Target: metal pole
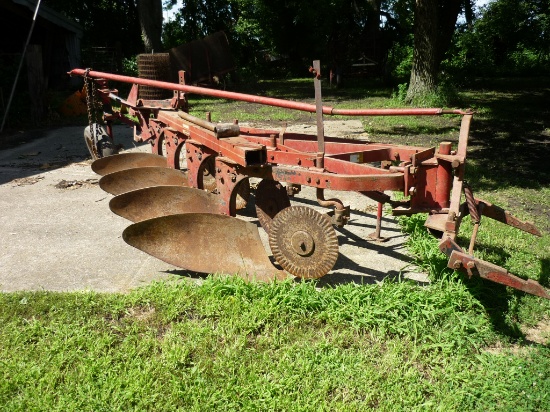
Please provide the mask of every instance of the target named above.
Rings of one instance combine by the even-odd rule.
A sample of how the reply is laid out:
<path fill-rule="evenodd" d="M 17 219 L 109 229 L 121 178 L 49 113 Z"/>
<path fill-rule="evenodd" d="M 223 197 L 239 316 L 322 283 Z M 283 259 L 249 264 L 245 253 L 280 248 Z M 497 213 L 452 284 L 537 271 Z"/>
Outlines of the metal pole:
<path fill-rule="evenodd" d="M 41 1 L 42 0 L 38 0 L 35 9 L 31 26 L 28 34 L 21 58 L 20 62 L 12 88 L 4 116 L 0 128 L 0 134 L 3 130 L 7 117 L 12 101 L 15 91 L 19 76 L 25 57 L 27 48 L 35 25 L 36 19 Z"/>
<path fill-rule="evenodd" d="M 313 113 L 316 113 L 316 105 L 274 98 L 258 96 L 234 92 L 166 82 L 120 75 L 90 70 L 87 75 L 90 77 L 154 87 L 163 89 L 180 91 L 195 94 L 248 102 L 285 108 Z M 419 116 L 428 115 L 457 114 L 461 115 L 472 114 L 473 112 L 454 109 L 428 108 L 386 109 L 337 109 L 330 107 L 323 106 L 322 110 L 324 115 L 367 116 L 400 116 L 415 115 Z M 82 76 L 87 72 L 83 69 L 73 69 L 68 74 Z"/>
<path fill-rule="evenodd" d="M 324 167 L 325 144 L 324 135 L 323 112 L 321 89 L 321 84 L 320 61 L 316 59 L 313 63 L 314 84 L 315 94 L 316 117 L 317 131 L 317 142 L 318 144 L 316 162 L 316 167 L 323 169 Z"/>

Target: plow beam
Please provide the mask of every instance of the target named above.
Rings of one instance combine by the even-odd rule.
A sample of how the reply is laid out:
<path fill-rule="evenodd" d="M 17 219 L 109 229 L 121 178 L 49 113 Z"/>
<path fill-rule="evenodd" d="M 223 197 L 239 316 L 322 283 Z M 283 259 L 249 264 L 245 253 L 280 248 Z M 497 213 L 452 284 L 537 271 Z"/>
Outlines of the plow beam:
<path fill-rule="evenodd" d="M 464 252 L 451 238 L 446 238 L 440 242 L 439 249 L 449 257 L 448 267 L 455 270 L 465 272 L 469 278 L 476 275 L 484 279 L 511 287 L 542 298 L 550 299 L 550 294 L 544 287 L 537 282 L 531 279 L 524 280 L 508 272 L 506 269 L 477 258 Z"/>

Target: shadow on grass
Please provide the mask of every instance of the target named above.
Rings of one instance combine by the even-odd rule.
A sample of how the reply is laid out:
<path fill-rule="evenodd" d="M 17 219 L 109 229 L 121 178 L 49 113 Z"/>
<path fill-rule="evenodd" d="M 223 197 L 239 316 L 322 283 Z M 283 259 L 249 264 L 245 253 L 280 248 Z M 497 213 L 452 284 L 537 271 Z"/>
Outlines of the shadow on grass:
<path fill-rule="evenodd" d="M 471 134 L 469 158 L 474 161 L 467 167 L 467 175 L 475 187 L 482 190 L 493 190 L 513 186 L 537 189 L 550 183 L 550 169 L 547 163 L 550 153 L 550 104 L 550 84 L 547 80 L 545 85 L 539 85 L 535 88 L 509 91 L 502 89 L 493 94 L 481 94 L 471 99 L 477 107 L 483 107 L 487 112 L 474 117 Z"/>
<path fill-rule="evenodd" d="M 476 277 L 465 281 L 465 285 L 474 298 L 484 307 L 489 317 L 495 331 L 502 335 L 510 338 L 514 340 L 521 338 L 524 336 L 515 320 L 514 308 L 518 303 L 511 303 L 515 300 L 522 300 L 524 297 L 524 293 L 516 290 L 509 292 L 505 286 Z"/>
<path fill-rule="evenodd" d="M 541 259 L 541 272 L 539 276 L 539 283 L 543 286 L 549 289 L 550 285 L 550 259 L 543 258 L 545 259 Z"/>

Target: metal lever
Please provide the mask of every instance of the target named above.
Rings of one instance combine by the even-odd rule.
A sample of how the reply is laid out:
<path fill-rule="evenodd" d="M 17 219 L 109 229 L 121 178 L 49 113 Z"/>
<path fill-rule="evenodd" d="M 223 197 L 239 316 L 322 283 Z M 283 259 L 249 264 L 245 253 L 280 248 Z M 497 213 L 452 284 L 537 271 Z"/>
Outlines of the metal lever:
<path fill-rule="evenodd" d="M 313 67 L 309 69 L 314 75 L 315 101 L 316 109 L 317 139 L 318 147 L 316 161 L 316 167 L 322 169 L 324 168 L 324 162 L 325 146 L 324 135 L 323 112 L 321 89 L 321 82 L 320 61 L 318 60 L 313 61 Z"/>

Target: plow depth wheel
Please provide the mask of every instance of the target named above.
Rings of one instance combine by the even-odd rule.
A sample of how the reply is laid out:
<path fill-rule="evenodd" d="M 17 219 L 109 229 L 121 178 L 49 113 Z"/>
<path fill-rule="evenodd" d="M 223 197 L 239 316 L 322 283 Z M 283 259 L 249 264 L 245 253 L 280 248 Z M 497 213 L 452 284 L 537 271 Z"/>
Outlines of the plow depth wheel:
<path fill-rule="evenodd" d="M 308 207 L 300 206 L 290 206 L 277 214 L 270 224 L 269 237 L 269 242 L 274 258 L 288 272 L 295 276 L 306 279 L 312 279 L 319 278 L 327 274 L 333 267 L 338 257 L 338 240 L 330 218 Z"/>

